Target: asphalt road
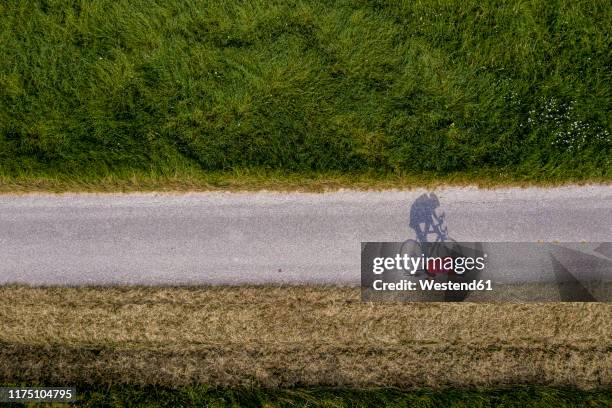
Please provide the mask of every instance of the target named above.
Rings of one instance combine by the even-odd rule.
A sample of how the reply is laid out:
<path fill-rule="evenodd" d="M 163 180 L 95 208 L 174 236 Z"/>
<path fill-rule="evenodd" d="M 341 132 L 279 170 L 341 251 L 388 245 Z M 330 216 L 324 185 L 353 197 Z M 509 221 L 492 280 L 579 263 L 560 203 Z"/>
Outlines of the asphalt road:
<path fill-rule="evenodd" d="M 132 194 L 128 195 L 0 195 L 0 283 L 59 284 L 125 284 L 290 283 L 358 283 L 360 275 L 360 241 L 401 241 L 415 236 L 408 226 L 409 206 L 424 190 L 379 192 L 342 192 L 322 194 L 260 192 L 256 193 Z M 459 241 L 511 242 L 538 241 L 612 241 L 612 186 L 588 186 L 580 187 L 479 190 L 475 188 L 449 188 L 436 191 L 446 215 L 450 236 Z"/>

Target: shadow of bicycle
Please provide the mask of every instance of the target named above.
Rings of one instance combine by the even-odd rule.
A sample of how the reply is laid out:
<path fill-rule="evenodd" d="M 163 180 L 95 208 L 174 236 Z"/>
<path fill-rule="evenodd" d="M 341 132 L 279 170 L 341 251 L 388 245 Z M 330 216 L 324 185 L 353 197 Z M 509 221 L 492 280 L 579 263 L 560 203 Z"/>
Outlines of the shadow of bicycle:
<path fill-rule="evenodd" d="M 447 262 L 462 258 L 470 258 L 475 259 L 483 255 L 482 243 L 458 243 L 453 239 L 449 235 L 445 212 L 441 208 L 440 200 L 434 192 L 422 194 L 411 203 L 409 217 L 409 227 L 415 232 L 415 238 L 404 241 L 400 249 L 401 257 L 405 254 L 409 257 L 423 259 L 422 267 L 411 274 L 413 278 L 432 280 L 443 282 L 468 282 L 478 279 L 481 271 L 476 269 L 469 271 L 458 271 L 452 267 L 444 266 L 454 264 L 456 262 Z M 430 291 L 426 295 L 430 301 L 446 301 L 457 302 L 464 301 L 469 295 L 471 291 L 467 290 L 455 290 L 451 291 Z"/>

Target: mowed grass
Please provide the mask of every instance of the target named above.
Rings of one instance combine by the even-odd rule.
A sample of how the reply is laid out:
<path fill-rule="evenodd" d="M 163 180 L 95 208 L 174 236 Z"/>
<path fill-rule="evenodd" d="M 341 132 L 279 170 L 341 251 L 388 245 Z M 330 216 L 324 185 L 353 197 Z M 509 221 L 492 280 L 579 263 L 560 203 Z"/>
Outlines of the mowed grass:
<path fill-rule="evenodd" d="M 578 389 L 609 389 L 612 384 L 612 306 L 603 303 L 493 304 L 388 303 L 378 304 L 361 302 L 358 288 L 292 286 L 286 287 L 216 287 L 166 288 L 160 287 L 38 288 L 3 286 L 0 291 L 0 383 L 73 385 L 92 390 L 114 386 L 131 388 L 188 389 L 195 387 L 227 389 L 270 389 L 333 387 L 337 389 L 370 389 L 374 387 L 409 389 L 455 389 L 494 388 L 523 385 Z"/>
<path fill-rule="evenodd" d="M 471 0 L 401 1 L 178 1 L 109 0 L 91 1 L 53 0 L 12 0 L 0 2 L 0 184 L 3 189 L 79 189 L 119 189 L 140 182 L 162 188 L 210 188 L 210 174 L 260 174 L 266 180 L 255 187 L 289 179 L 331 178 L 366 179 L 366 184 L 395 178 L 411 184 L 425 173 L 424 179 L 465 180 L 477 172 L 482 180 L 531 182 L 610 181 L 612 82 L 610 43 L 612 6 L 608 0 L 568 1 Z"/>

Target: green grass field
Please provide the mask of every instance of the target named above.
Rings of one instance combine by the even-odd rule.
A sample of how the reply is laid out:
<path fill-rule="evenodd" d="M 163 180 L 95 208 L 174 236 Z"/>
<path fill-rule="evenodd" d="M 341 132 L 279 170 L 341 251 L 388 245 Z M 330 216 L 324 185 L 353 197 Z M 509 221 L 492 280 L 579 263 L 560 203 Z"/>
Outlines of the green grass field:
<path fill-rule="evenodd" d="M 472 0 L 412 1 L 291 1 L 111 0 L 89 1 L 47 0 L 13 0 L 0 2 L 0 185 L 37 185 L 37 180 L 68 185 L 128 183 L 132 178 L 165 185 L 167 180 L 193 179 L 195 187 L 206 183 L 210 172 L 255 172 L 270 180 L 280 173 L 296 177 L 335 174 L 382 179 L 420 176 L 448 179 L 449 175 L 482 172 L 485 179 L 539 181 L 609 181 L 612 167 L 612 52 L 610 46 L 612 6 L 607 0 L 567 1 Z"/>

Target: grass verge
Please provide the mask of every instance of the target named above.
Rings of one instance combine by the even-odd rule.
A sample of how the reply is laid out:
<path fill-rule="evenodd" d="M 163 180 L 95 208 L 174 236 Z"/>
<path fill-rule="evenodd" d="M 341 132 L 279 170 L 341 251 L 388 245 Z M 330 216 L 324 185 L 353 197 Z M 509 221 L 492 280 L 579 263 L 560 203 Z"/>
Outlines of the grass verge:
<path fill-rule="evenodd" d="M 9 177 L 0 175 L 0 194 L 86 192 L 134 192 L 151 191 L 174 192 L 205 191 L 257 191 L 262 190 L 292 192 L 326 192 L 344 189 L 377 190 L 424 188 L 433 189 L 445 186 L 476 186 L 480 188 L 523 187 L 535 186 L 546 187 L 573 184 L 609 184 L 610 180 L 603 177 L 582 178 L 569 175 L 561 178 L 536 178 L 493 170 L 473 172 L 461 172 L 444 175 L 433 173 L 425 173 L 409 175 L 387 175 L 376 173 L 353 174 L 329 173 L 294 174 L 281 172 L 248 170 L 227 172 L 203 172 L 194 170 L 165 175 L 137 172 L 90 178 L 81 176 L 73 177 L 64 175 L 50 176 L 25 175 Z"/>
<path fill-rule="evenodd" d="M 148 407 L 189 407 L 193 406 L 222 408 L 223 407 L 325 407 L 332 408 L 351 407 L 404 407 L 426 408 L 449 407 L 493 407 L 518 408 L 529 407 L 552 408 L 579 407 L 599 408 L 608 407 L 612 404 L 612 390 L 595 390 L 587 391 L 568 388 L 534 387 L 519 387 L 488 390 L 476 389 L 419 390 L 405 391 L 394 389 L 299 389 L 272 390 L 260 389 L 213 389 L 205 387 L 192 387 L 180 389 L 153 387 L 142 388 L 124 385 L 101 388 L 86 387 L 77 389 L 78 406 L 89 407 L 141 406 Z"/>
<path fill-rule="evenodd" d="M 414 304 L 406 303 L 374 304 L 361 302 L 357 288 L 313 287 L 213 287 L 179 288 L 125 287 L 86 288 L 34 288 L 6 285 L 0 290 L 0 382 L 103 386 L 121 385 L 170 388 L 204 385 L 212 387 L 249 388 L 335 387 L 344 388 L 393 387 L 404 389 L 433 388 L 507 387 L 521 384 L 590 389 L 611 387 L 612 365 L 612 306 L 608 304 Z"/>

